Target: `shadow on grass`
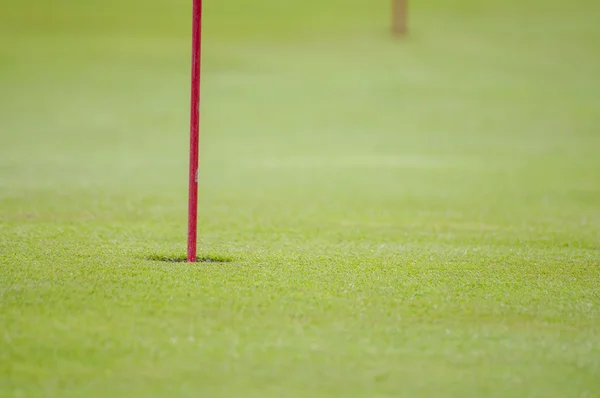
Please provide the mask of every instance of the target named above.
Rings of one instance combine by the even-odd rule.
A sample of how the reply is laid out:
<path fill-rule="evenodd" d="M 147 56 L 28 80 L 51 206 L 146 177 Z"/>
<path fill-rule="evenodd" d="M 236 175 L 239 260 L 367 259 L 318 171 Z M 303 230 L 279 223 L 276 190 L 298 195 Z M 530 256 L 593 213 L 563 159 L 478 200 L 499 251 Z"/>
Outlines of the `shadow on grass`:
<path fill-rule="evenodd" d="M 186 263 L 188 258 L 184 255 L 179 256 L 167 255 L 153 255 L 146 258 L 147 260 L 152 261 L 174 263 Z M 228 263 L 233 261 L 233 258 L 228 257 L 220 255 L 202 255 L 197 258 L 196 263 Z"/>

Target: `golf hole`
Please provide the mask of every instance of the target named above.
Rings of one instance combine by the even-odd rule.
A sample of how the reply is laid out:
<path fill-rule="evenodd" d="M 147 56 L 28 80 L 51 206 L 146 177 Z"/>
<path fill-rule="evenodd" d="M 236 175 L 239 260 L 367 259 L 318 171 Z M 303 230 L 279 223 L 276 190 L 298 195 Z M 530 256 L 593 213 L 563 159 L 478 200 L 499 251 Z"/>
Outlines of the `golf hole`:
<path fill-rule="evenodd" d="M 205 256 L 200 256 L 197 258 L 196 263 L 228 263 L 233 261 L 233 259 L 228 257 L 217 255 L 207 255 Z M 163 256 L 157 255 L 148 257 L 148 260 L 153 261 L 165 262 L 172 263 L 187 263 L 187 256 Z"/>

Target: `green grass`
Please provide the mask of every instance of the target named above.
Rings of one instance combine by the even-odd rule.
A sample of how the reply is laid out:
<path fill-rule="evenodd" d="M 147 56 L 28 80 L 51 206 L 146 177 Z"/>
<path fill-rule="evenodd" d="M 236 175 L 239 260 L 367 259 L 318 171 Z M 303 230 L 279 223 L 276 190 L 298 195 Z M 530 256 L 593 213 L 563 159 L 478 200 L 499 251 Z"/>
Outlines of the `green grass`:
<path fill-rule="evenodd" d="M 412 3 L 411 36 L 399 42 L 388 37 L 389 1 L 207 1 L 205 16 L 199 239 L 202 257 L 229 261 L 194 265 L 168 261 L 185 255 L 190 1 L 0 0 L 0 397 L 233 397 L 399 397 L 595 397 L 600 395 L 600 56 L 600 3 L 587 0 L 514 1 L 436 0 Z"/>

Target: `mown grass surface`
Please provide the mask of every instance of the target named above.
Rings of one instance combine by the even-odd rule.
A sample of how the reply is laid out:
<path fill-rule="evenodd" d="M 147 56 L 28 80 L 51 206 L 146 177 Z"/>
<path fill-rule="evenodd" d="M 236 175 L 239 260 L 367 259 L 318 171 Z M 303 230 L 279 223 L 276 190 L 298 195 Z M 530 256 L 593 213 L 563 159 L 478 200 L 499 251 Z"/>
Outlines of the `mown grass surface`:
<path fill-rule="evenodd" d="M 189 4 L 185 1 L 4 1 L 0 18 L 0 372 L 1 396 L 229 396 L 592 397 L 600 395 L 600 134 L 600 42 L 599 5 L 590 1 L 433 1 L 412 4 L 411 37 L 398 43 L 387 36 L 388 1 L 210 1 L 206 4 L 201 164 L 200 257 L 224 261 L 191 265 L 174 261 L 185 252 L 189 41 Z"/>

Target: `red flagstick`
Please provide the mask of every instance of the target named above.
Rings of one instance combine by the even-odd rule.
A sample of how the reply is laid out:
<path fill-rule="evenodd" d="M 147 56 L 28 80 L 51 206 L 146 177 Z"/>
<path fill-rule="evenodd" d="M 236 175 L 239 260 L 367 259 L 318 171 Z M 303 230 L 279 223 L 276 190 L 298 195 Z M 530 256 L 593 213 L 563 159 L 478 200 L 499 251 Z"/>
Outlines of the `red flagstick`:
<path fill-rule="evenodd" d="M 199 146 L 200 98 L 201 54 L 201 34 L 202 12 L 202 0 L 193 0 L 193 18 L 192 41 L 192 62 L 191 85 L 191 104 L 190 127 L 190 152 L 189 175 L 188 225 L 188 235 L 187 258 L 188 262 L 196 262 L 197 236 L 197 218 L 198 196 L 198 168 Z"/>

